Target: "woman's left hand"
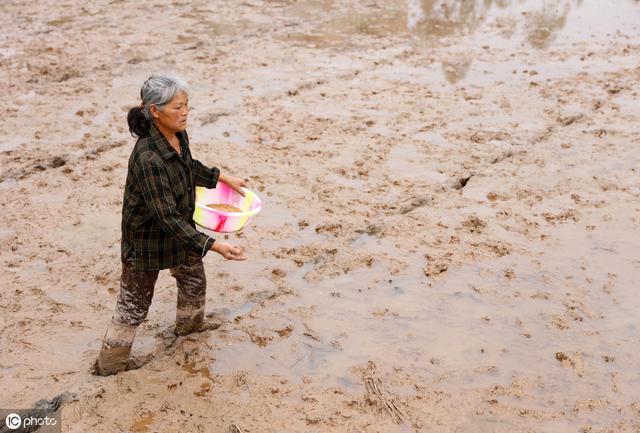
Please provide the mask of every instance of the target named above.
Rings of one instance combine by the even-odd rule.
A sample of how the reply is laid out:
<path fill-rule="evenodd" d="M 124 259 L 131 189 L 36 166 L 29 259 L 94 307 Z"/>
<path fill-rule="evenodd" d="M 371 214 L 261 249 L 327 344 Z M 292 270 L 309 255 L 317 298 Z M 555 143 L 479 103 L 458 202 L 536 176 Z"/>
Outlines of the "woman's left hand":
<path fill-rule="evenodd" d="M 222 181 L 234 190 L 243 196 L 246 194 L 241 189 L 246 186 L 245 180 L 234 176 L 224 174 L 220 174 L 219 181 Z"/>

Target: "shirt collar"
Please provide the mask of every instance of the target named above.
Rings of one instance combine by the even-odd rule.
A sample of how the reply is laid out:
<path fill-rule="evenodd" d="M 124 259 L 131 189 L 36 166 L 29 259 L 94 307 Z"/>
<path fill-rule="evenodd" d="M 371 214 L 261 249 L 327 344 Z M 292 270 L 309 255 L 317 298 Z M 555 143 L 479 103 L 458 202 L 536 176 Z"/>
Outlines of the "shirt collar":
<path fill-rule="evenodd" d="M 174 155 L 178 155 L 176 151 L 172 148 L 168 141 L 164 136 L 157 128 L 152 121 L 150 128 L 150 136 L 157 148 L 162 158 L 165 160 L 169 158 Z M 186 133 L 178 132 L 176 134 L 182 146 L 183 154 L 186 152 L 186 148 L 188 144 L 186 138 L 185 140 Z"/>

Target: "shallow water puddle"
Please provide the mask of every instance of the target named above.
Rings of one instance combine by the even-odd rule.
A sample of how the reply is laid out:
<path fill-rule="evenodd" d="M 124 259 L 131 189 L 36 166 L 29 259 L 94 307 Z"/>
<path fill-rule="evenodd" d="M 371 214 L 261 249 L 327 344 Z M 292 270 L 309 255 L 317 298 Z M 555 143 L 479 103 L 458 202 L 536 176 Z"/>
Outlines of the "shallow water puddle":
<path fill-rule="evenodd" d="M 285 318 L 292 329 L 291 335 L 284 339 L 275 338 L 263 347 L 247 342 L 224 347 L 217 354 L 211 370 L 222 373 L 235 369 L 255 370 L 262 373 L 279 374 L 298 380 L 306 375 L 334 376 L 333 380 L 341 381 L 353 365 L 367 361 L 369 356 L 374 353 L 382 357 L 386 349 L 377 343 L 397 340 L 394 327 L 380 327 L 379 318 L 383 320 L 388 311 L 388 303 L 398 303 L 409 286 L 421 277 L 420 259 L 417 259 L 408 275 L 396 280 L 387 278 L 384 269 L 374 264 L 372 268 L 359 269 L 335 278 L 316 281 L 309 283 L 306 278 L 315 265 L 310 262 L 294 272 L 289 272 L 286 277 L 287 282 L 297 293 L 297 297 L 286 297 L 281 304 L 269 306 L 269 312 L 275 317 Z M 358 249 L 379 250 L 386 248 L 382 245 L 375 245 L 375 237 L 363 236 L 354 244 Z M 399 328 L 406 327 L 407 318 L 398 316 L 397 320 Z M 272 329 L 275 325 L 265 318 L 265 327 Z M 310 314 L 289 314 L 290 311 L 310 311 Z"/>
<path fill-rule="evenodd" d="M 364 235 L 354 243 L 354 250 L 386 251 L 408 265 L 399 276 L 390 276 L 384 265 L 378 264 L 333 278 L 310 282 L 305 277 L 314 267 L 308 264 L 285 277 L 298 294 L 268 305 L 255 328 L 262 330 L 281 326 L 280 318 L 292 328 L 285 338 L 269 337 L 262 346 L 248 340 L 219 347 L 210 371 L 223 374 L 238 370 L 281 375 L 297 383 L 306 375 L 327 384 L 361 392 L 362 382 L 354 368 L 372 361 L 381 368 L 398 368 L 429 381 L 437 379 L 440 387 L 455 392 L 460 389 L 511 385 L 515 381 L 524 381 L 537 390 L 512 403 L 527 408 L 570 410 L 576 394 L 592 396 L 595 389 L 604 398 L 631 398 L 633 388 L 640 385 L 634 362 L 638 325 L 635 313 L 640 307 L 635 295 L 633 275 L 637 275 L 639 264 L 632 257 L 640 245 L 615 227 L 585 235 L 584 229 L 567 227 L 558 238 L 545 245 L 545 254 L 526 256 L 515 253 L 499 258 L 449 269 L 441 279 L 428 279 L 423 272 L 425 261 L 421 253 L 410 254 L 395 247 L 391 242 Z M 543 377 L 545 386 L 538 386 L 535 379 Z M 597 333 L 596 329 L 607 329 L 606 335 Z"/>
<path fill-rule="evenodd" d="M 330 2 L 330 8 L 312 1 L 298 2 L 290 11 L 298 19 L 303 19 L 310 30 L 299 33 L 297 25 L 285 40 L 307 43 L 313 46 L 327 46 L 356 44 L 361 36 L 375 36 L 396 37 L 413 41 L 415 48 L 428 50 L 444 48 L 446 52 L 432 51 L 431 61 L 424 65 L 427 75 L 426 80 L 437 84 L 436 75 L 444 78 L 445 82 L 457 83 L 473 75 L 471 82 L 484 83 L 493 80 L 511 80 L 512 71 L 528 66 L 527 58 L 562 45 L 586 44 L 596 39 L 600 41 L 617 39 L 630 42 L 639 40 L 640 8 L 637 1 L 602 2 L 595 0 L 552 0 L 548 1 L 524 0 L 515 1 L 447 0 L 388 0 L 364 3 L 354 7 L 348 7 L 338 2 Z M 591 59 L 577 58 L 566 63 L 564 58 L 553 67 L 553 71 L 580 68 L 592 63 Z M 488 59 L 486 54 L 495 50 L 519 53 L 518 57 L 507 64 Z M 606 66 L 606 61 L 596 63 L 598 67 Z M 531 65 L 540 63 L 531 58 Z"/>
<path fill-rule="evenodd" d="M 16 230 L 15 229 L 7 228 L 0 228 L 0 239 L 4 239 L 9 238 L 15 234 L 16 232 Z"/>
<path fill-rule="evenodd" d="M 448 176 L 431 167 L 426 154 L 420 151 L 418 147 L 409 143 L 402 143 L 392 148 L 387 162 L 387 166 L 390 171 L 398 176 L 414 181 L 418 181 L 438 183 L 446 181 Z"/>
<path fill-rule="evenodd" d="M 10 151 L 28 142 L 29 141 L 25 138 L 21 136 L 14 136 L 13 138 L 0 142 L 0 151 L 2 152 L 6 151 Z"/>
<path fill-rule="evenodd" d="M 310 20 L 315 18 L 320 26 L 325 26 L 326 34 L 349 35 L 359 34 L 388 35 L 407 33 L 435 43 L 448 36 L 464 36 L 491 30 L 502 37 L 503 43 L 513 46 L 526 42 L 536 48 L 546 48 L 558 38 L 564 42 L 579 42 L 598 36 L 611 36 L 632 32 L 638 28 L 638 2 L 633 0 L 605 3 L 594 0 L 550 0 L 541 2 L 534 0 L 502 0 L 498 1 L 474 0 L 386 0 L 374 2 L 362 2 L 359 6 L 353 7 L 331 2 L 331 8 L 319 7 L 316 1 L 300 2 L 294 11 Z M 341 16 L 332 18 L 331 12 Z M 319 15 L 324 16 L 324 20 L 317 19 Z"/>
<path fill-rule="evenodd" d="M 104 245 L 113 244 L 114 240 L 119 239 L 120 223 L 120 215 L 115 213 L 105 212 L 88 212 L 75 221 L 66 221 L 61 224 L 62 228 L 56 241 L 56 245 L 67 250 L 77 252 L 85 252 L 94 248 L 93 243 L 100 242 Z M 86 242 L 87 239 L 91 239 L 91 243 Z"/>

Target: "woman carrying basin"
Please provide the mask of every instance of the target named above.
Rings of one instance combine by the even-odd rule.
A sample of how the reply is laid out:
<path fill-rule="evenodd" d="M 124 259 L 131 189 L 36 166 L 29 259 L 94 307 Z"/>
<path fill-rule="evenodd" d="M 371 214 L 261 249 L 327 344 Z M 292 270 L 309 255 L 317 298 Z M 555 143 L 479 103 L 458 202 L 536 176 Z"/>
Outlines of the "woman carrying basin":
<path fill-rule="evenodd" d="M 155 284 L 160 270 L 169 269 L 178 286 L 175 335 L 183 335 L 207 329 L 204 321 L 206 280 L 202 259 L 210 249 L 230 260 L 246 260 L 243 247 L 216 240 L 196 230 L 193 219 L 196 185 L 214 189 L 219 180 L 242 195 L 245 183 L 242 179 L 223 173 L 217 168 L 209 168 L 192 157 L 186 130 L 189 110 L 188 89 L 183 79 L 173 73 L 153 74 L 143 83 L 140 93 L 142 103 L 128 112 L 129 130 L 137 139 L 129 160 L 122 210 L 122 231 L 121 252 L 122 270 L 120 289 L 112 319 L 104 337 L 101 350 L 94 367 L 98 375 L 111 375 L 132 367 L 128 360 L 137 329 L 146 316 L 152 300 Z"/>

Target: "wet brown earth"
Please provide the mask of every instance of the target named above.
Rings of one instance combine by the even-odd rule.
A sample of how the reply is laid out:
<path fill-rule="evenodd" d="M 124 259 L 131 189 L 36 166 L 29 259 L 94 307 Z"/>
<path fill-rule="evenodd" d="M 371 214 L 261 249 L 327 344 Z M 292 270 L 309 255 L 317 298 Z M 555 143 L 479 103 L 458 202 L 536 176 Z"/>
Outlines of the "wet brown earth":
<path fill-rule="evenodd" d="M 39 2 L 5 2 L 0 10 L 0 75 L 5 88 L 0 143 L 1 263 L 5 270 L 0 277 L 0 408 L 31 408 L 36 401 L 67 393 L 62 408 L 64 432 L 471 432 L 637 432 L 640 428 L 638 329 L 640 262 L 639 2 L 557 1 L 250 1 L 242 2 Z M 245 247 L 250 260 L 235 264 L 210 253 L 204 260 L 208 279 L 207 308 L 218 329 L 182 338 L 167 338 L 175 316 L 176 289 L 167 272 L 161 274 L 149 316 L 138 332 L 134 353 L 153 357 L 143 368 L 104 379 L 88 373 L 115 304 L 119 278 L 120 211 L 127 160 L 133 141 L 126 130 L 126 110 L 138 102 L 139 87 L 150 72 L 175 68 L 191 82 L 193 108 L 188 129 L 195 158 L 247 179 L 265 207 L 243 232 L 226 236 Z"/>

